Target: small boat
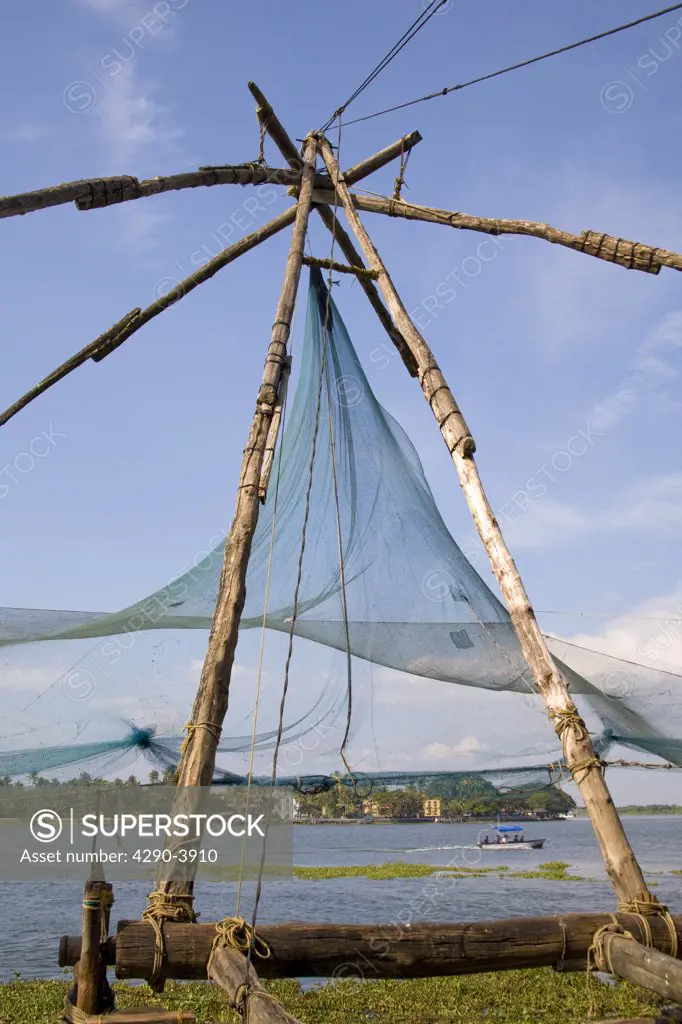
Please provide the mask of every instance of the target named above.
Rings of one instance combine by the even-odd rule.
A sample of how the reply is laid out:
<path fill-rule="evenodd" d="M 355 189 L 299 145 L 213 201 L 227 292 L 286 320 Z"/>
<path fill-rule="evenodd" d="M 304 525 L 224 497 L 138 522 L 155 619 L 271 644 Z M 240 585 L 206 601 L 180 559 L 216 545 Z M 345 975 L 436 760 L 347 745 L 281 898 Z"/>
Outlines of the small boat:
<path fill-rule="evenodd" d="M 492 828 L 496 838 L 490 840 L 486 834 L 477 842 L 477 847 L 483 850 L 520 850 L 539 849 L 543 847 L 546 840 L 542 838 L 525 839 L 522 825 L 498 825 Z"/>

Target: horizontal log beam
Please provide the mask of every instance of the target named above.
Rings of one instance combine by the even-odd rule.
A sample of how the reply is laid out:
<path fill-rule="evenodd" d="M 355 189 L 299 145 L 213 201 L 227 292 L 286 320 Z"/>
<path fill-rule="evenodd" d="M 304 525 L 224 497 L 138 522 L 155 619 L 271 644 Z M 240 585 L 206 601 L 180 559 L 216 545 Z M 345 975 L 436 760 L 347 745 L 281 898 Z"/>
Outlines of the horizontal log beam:
<path fill-rule="evenodd" d="M 0 197 L 0 219 L 20 215 L 72 202 L 82 211 L 105 207 L 166 192 L 198 187 L 231 184 L 245 185 L 276 184 L 291 187 L 300 184 L 300 170 L 289 168 L 270 168 L 257 164 L 205 166 L 196 171 L 141 180 L 129 175 L 79 180 L 7 197 Z M 316 184 L 319 189 L 329 188 L 328 175 L 316 174 Z"/>
<path fill-rule="evenodd" d="M 611 972 L 619 977 L 639 985 L 657 994 L 667 1000 L 682 1003 L 682 961 L 652 948 L 648 948 L 623 935 L 607 933 L 604 937 L 603 947 L 605 956 L 605 964 Z"/>
<path fill-rule="evenodd" d="M 270 945 L 271 957 L 258 961 L 259 975 L 270 978 L 303 977 L 329 977 L 344 966 L 352 965 L 366 978 L 411 978 L 471 974 L 491 971 L 543 967 L 584 969 L 595 932 L 612 921 L 612 915 L 604 913 L 524 918 L 453 924 L 413 923 L 408 929 L 390 925 L 294 923 L 258 926 L 258 935 Z M 215 924 L 168 924 L 164 928 L 166 951 L 164 975 L 179 979 L 204 978 L 215 933 Z M 110 940 L 106 948 L 107 962 L 115 965 L 118 978 L 149 978 L 154 962 L 155 936 L 150 924 L 122 920 L 115 940 Z M 80 936 L 64 936 L 60 942 L 59 966 L 73 966 L 80 954 Z M 654 943 L 661 949 L 669 948 L 670 935 L 662 917 L 649 918 Z M 640 936 L 637 915 L 617 914 L 620 925 Z M 682 944 L 682 915 L 672 917 Z"/>
<path fill-rule="evenodd" d="M 358 276 L 364 276 L 370 279 L 374 279 L 378 276 L 376 272 L 367 268 L 363 265 L 354 265 L 350 266 L 340 263 L 328 258 L 303 257 L 303 263 L 308 266 L 314 266 L 323 269 L 331 270 L 336 272 Z"/>
<path fill-rule="evenodd" d="M 578 235 L 556 228 L 544 223 L 517 219 L 488 218 L 411 204 L 404 201 L 383 197 L 353 195 L 353 204 L 358 210 L 441 225 L 493 235 L 509 234 L 536 237 L 624 267 L 657 275 L 663 265 L 682 272 L 682 255 L 668 250 L 633 242 L 603 233 L 587 230 Z M 334 205 L 334 193 L 315 190 L 312 200 L 317 204 Z"/>

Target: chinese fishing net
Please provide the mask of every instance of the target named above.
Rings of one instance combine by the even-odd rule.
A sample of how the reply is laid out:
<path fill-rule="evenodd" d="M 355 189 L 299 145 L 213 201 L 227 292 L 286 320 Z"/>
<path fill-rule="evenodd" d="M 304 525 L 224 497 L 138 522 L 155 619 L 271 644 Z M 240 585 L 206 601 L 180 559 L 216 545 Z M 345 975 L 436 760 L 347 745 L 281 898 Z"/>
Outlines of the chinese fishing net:
<path fill-rule="evenodd" d="M 266 502 L 262 508 L 250 558 L 240 646 L 263 625 L 267 592 L 266 627 L 285 642 L 291 629 L 304 642 L 308 679 L 291 685 L 300 695 L 294 722 L 285 723 L 285 745 L 334 720 L 338 727 L 314 748 L 322 770 L 305 775 L 292 764 L 282 778 L 315 790 L 336 783 L 339 726 L 349 706 L 345 681 L 315 691 L 308 676 L 330 672 L 319 660 L 321 649 L 352 654 L 354 676 L 362 681 L 363 667 L 376 666 L 426 680 L 489 691 L 491 718 L 533 721 L 540 739 L 524 752 L 497 747 L 499 763 L 478 766 L 500 788 L 552 782 L 560 751 L 522 656 L 508 614 L 459 549 L 439 513 L 415 448 L 393 416 L 378 403 L 337 309 L 317 269 L 311 269 L 304 346 L 298 362 L 298 382 L 286 415 Z M 616 743 L 682 766 L 682 678 L 655 668 L 636 665 L 548 637 L 548 645 L 603 753 Z M 182 635 L 179 631 L 196 631 L 204 644 L 215 606 L 225 540 L 189 569 L 144 599 L 114 614 L 7 608 L 0 610 L 0 655 L 15 656 L 29 645 L 85 645 L 95 640 L 115 653 L 131 647 L 131 636 Z M 22 775 L 94 762 L 107 768 L 127 752 L 141 752 L 163 769 L 178 763 L 179 736 L 156 736 L 153 729 L 127 728 L 120 737 L 0 751 L 0 777 Z M 447 773 L 382 769 L 378 760 L 358 774 L 375 784 L 406 785 L 409 779 L 430 782 Z M 368 722 L 372 689 L 360 686 L 352 705 L 352 726 Z M 249 749 L 252 737 L 246 733 L 223 740 L 219 754 Z M 99 657 L 88 661 L 87 678 L 108 692 Z M 297 608 L 293 604 L 304 521 L 307 535 Z M 271 748 L 276 728 L 256 735 L 256 750 Z M 344 555 L 346 616 L 343 610 L 339 547 Z M 237 782 L 243 775 L 222 770 L 224 778 Z M 458 765 L 449 763 L 448 774 L 456 777 Z M 281 682 L 282 660 L 273 672 Z M 312 457 L 312 485 L 307 498 Z"/>

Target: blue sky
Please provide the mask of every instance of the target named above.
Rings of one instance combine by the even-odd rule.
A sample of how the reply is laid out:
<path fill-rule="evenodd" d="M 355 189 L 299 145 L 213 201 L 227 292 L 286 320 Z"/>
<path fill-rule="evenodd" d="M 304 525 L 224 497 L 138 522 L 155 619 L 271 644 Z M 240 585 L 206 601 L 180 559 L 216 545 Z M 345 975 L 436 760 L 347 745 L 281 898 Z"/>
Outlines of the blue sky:
<path fill-rule="evenodd" d="M 682 311 L 677 273 L 636 274 L 534 239 L 504 237 L 493 259 L 481 259 L 481 235 L 364 216 L 412 315 L 433 347 L 477 440 L 480 472 L 545 629 L 646 664 L 682 669 L 682 572 L 676 555 L 682 530 L 679 381 Z M 102 364 L 87 364 L 2 429 L 1 605 L 114 610 L 163 585 L 231 519 L 239 461 L 276 303 L 289 238 L 284 233 L 246 256 L 151 324 Z M 259 83 L 294 137 L 325 121 L 421 9 L 419 2 L 346 3 L 343 23 L 329 4 L 242 5 L 194 0 L 65 0 L 59 6 L 30 1 L 5 10 L 0 111 L 1 192 L 9 194 L 76 178 L 123 173 L 144 177 L 257 157 L 259 136 L 247 80 Z M 679 198 L 682 20 L 679 11 L 626 33 L 465 91 L 344 129 L 341 163 L 350 164 L 415 128 L 425 137 L 408 161 L 407 199 L 475 214 L 536 219 L 577 232 L 589 228 L 679 251 L 682 247 L 682 205 Z M 4 221 L 2 292 L 6 359 L 0 386 L 2 407 L 130 309 L 148 304 L 166 284 L 190 273 L 197 250 L 214 253 L 283 209 L 289 200 L 261 192 L 262 210 L 245 209 L 246 190 L 228 187 L 180 192 L 86 214 L 67 206 Z M 454 0 L 351 107 L 354 117 L 436 90 L 641 16 L 653 8 L 639 0 L 550 6 L 529 0 L 522 7 Z M 344 280 L 335 296 L 379 397 L 415 442 L 443 516 L 461 547 L 490 580 L 449 460 L 418 389 L 396 360 L 376 357 L 385 339 L 359 290 Z M 400 736 L 403 709 L 423 717 L 422 727 L 399 741 L 415 758 L 446 766 L 490 737 L 490 703 L 484 701 L 465 714 L 452 688 L 378 679 L 385 733 Z M 201 646 L 183 640 L 182 658 L 168 645 L 164 665 L 177 668 L 177 700 L 169 699 L 168 719 L 185 720 Z M 613 774 L 615 796 L 681 798 L 679 782 Z M 55 668 L 40 663 L 29 680 L 9 667 L 3 678 L 13 715 L 22 704 L 16 686 L 41 686 Z M 396 170 L 389 166 L 367 182 L 367 188 L 390 194 Z M 310 241 L 318 255 L 328 255 L 329 237 L 313 222 Z M 120 682 L 119 700 L 140 686 L 134 672 Z M 437 308 L 433 300 L 446 281 L 455 292 Z"/>

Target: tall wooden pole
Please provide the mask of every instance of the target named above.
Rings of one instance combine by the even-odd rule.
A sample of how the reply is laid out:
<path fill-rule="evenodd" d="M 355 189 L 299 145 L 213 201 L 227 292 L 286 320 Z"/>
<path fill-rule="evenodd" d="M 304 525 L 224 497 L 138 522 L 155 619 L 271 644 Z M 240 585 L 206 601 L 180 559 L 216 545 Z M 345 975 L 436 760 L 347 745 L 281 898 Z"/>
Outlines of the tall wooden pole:
<path fill-rule="evenodd" d="M 283 365 L 287 357 L 287 347 L 304 252 L 305 236 L 310 212 L 317 153 L 315 139 L 309 138 L 306 145 L 301 183 L 286 271 L 276 313 L 255 412 L 243 456 L 238 488 L 235 514 L 226 544 L 216 606 L 205 659 L 188 729 L 188 735 L 178 767 L 178 787 L 207 786 L 212 782 L 217 748 L 228 703 L 231 673 L 238 636 L 239 623 L 246 596 L 246 576 L 252 541 L 258 520 L 261 473 L 269 430 L 275 409 Z M 159 882 L 157 892 L 177 895 L 192 892 L 190 883 Z"/>
<path fill-rule="evenodd" d="M 320 146 L 322 155 L 352 228 L 370 266 L 378 275 L 377 282 L 396 325 L 416 360 L 419 380 L 453 460 L 470 510 L 506 603 L 524 655 L 562 743 L 567 765 L 577 784 L 591 818 L 603 855 L 606 868 L 621 903 L 654 903 L 612 800 L 586 727 L 571 698 L 565 681 L 555 664 L 547 647 L 519 573 L 485 494 L 474 458 L 475 444 L 465 421 L 429 347 L 412 322 L 377 251 L 362 224 L 329 143 L 321 137 Z"/>
<path fill-rule="evenodd" d="M 257 114 L 260 122 L 293 170 L 298 170 L 301 165 L 301 158 L 296 147 L 265 96 L 254 82 L 249 82 L 249 89 L 258 103 Z M 408 370 L 411 376 L 416 376 L 417 369 L 411 354 L 394 324 L 372 280 L 361 275 L 357 279 Z M 392 159 L 408 151 L 422 139 L 417 131 L 400 140 L 399 146 L 395 144 L 344 172 L 345 181 L 350 184 L 357 181 L 370 170 L 375 170 L 383 166 L 388 158 Z M 325 205 L 319 205 L 317 210 L 323 222 L 334 238 L 351 266 L 361 265 L 362 261 L 351 239 L 339 221 L 332 209 Z"/>

